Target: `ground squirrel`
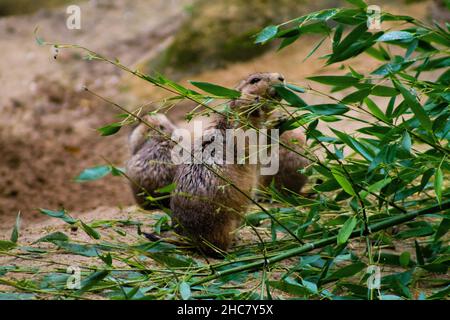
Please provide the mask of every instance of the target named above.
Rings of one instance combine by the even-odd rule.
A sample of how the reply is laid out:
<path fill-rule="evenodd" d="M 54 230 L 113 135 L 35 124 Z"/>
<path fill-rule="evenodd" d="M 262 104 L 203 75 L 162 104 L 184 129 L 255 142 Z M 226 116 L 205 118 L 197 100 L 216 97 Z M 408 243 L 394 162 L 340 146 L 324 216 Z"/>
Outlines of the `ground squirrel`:
<path fill-rule="evenodd" d="M 126 165 L 126 173 L 130 181 L 132 191 L 138 204 L 145 209 L 153 208 L 156 205 L 145 198 L 149 194 L 154 197 L 162 196 L 155 191 L 172 183 L 176 169 L 171 160 L 171 151 L 175 143 L 171 140 L 171 136 L 176 127 L 165 115 L 161 114 L 145 115 L 143 119 L 146 123 L 142 122 L 131 132 L 129 139 L 129 143 L 132 155 Z M 168 207 L 170 202 L 169 198 L 158 201 L 161 205 Z M 147 123 L 156 129 L 156 130 L 150 128 Z"/>
<path fill-rule="evenodd" d="M 250 201 L 248 197 L 252 197 L 252 191 L 257 187 L 258 175 L 258 164 L 223 163 L 224 155 L 219 157 L 222 161 L 218 161 L 212 156 L 202 160 L 227 180 L 225 181 L 214 173 L 204 164 L 182 164 L 178 166 L 175 179 L 176 188 L 172 194 L 171 201 L 172 218 L 178 232 L 187 236 L 204 252 L 208 254 L 216 253 L 210 246 L 226 251 L 233 241 L 235 231 L 241 223 L 243 214 Z M 232 101 L 229 105 L 230 115 L 220 114 L 210 129 L 204 132 L 202 139 L 202 150 L 214 142 L 215 138 L 214 132 L 220 131 L 225 143 L 226 129 L 246 128 L 250 126 L 261 128 L 268 117 L 270 106 L 266 99 L 273 99 L 277 97 L 274 85 L 284 82 L 283 76 L 277 73 L 255 73 L 244 80 L 235 88 L 242 93 L 240 98 Z M 245 193 L 245 195 L 226 182 L 229 181 Z"/>

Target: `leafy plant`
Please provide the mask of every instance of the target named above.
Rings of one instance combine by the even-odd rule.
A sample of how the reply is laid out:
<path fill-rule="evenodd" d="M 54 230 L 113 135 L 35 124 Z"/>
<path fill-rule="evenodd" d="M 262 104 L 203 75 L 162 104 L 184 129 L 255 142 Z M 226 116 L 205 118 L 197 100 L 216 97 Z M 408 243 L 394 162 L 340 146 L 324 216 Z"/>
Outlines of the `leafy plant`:
<path fill-rule="evenodd" d="M 382 13 L 381 20 L 392 28 L 373 31 L 367 29 L 366 2 L 351 0 L 352 8 L 334 8 L 311 13 L 281 24 L 268 26 L 255 37 L 257 44 L 280 39 L 280 50 L 290 45 L 308 33 L 324 35 L 308 56 L 312 55 L 327 39 L 331 40 L 330 53 L 324 56 L 325 64 L 346 63 L 341 74 L 311 76 L 308 80 L 331 87 L 329 92 L 321 92 L 313 87 L 288 84 L 275 88 L 284 101 L 269 101 L 285 112 L 287 107 L 294 107 L 281 131 L 304 127 L 309 147 L 302 156 L 311 160 L 310 179 L 324 181 L 314 186 L 314 198 L 306 198 L 294 192 L 285 195 L 272 186 L 266 191 L 274 204 L 265 206 L 255 202 L 256 208 L 247 218 L 247 227 L 257 234 L 258 241 L 238 245 L 221 260 L 206 260 L 191 254 L 180 244 L 175 245 L 166 239 L 148 243 L 141 235 L 140 228 L 143 223 L 138 211 L 132 213 L 138 220 L 93 221 L 88 224 L 73 218 L 65 211 L 40 210 L 45 214 L 82 228 L 91 240 L 86 242 L 72 241 L 64 232 L 56 231 L 41 238 L 31 247 L 20 247 L 17 222 L 10 241 L 0 241 L 0 252 L 20 256 L 16 251 L 23 250 L 41 258 L 51 249 L 35 247 L 43 243 L 55 246 L 61 253 L 81 256 L 101 264 L 94 268 L 87 264 L 82 267 L 83 281 L 81 289 L 75 292 L 62 287 L 60 269 L 40 279 L 40 290 L 37 282 L 24 283 L 6 278 L 12 272 L 31 272 L 10 266 L 0 266 L 0 282 L 38 297 L 43 294 L 84 298 L 88 294 L 96 294 L 113 299 L 263 299 L 281 296 L 320 299 L 445 299 L 449 292 L 448 284 L 450 208 L 449 172 L 450 98 L 449 88 L 450 80 L 450 26 L 428 26 L 411 17 Z M 211 103 L 237 97 L 236 91 L 214 84 L 198 82 L 191 83 L 208 94 L 202 94 L 159 75 L 149 76 L 80 46 L 57 44 L 61 48 L 76 48 L 86 51 L 88 59 L 108 62 L 162 89 L 173 93 L 171 100 L 189 99 L 204 107 L 209 112 L 230 112 L 226 109 L 220 111 Z M 103 135 L 115 134 L 121 126 L 143 118 L 138 111 L 132 112 L 90 91 L 94 95 L 112 104 L 124 113 L 125 121 L 100 128 Z M 98 179 L 110 173 L 126 177 L 126 173 L 109 164 L 87 169 L 75 180 L 86 181 Z M 354 69 L 350 59 L 360 55 L 378 62 L 378 66 L 364 74 Z M 323 95 L 331 101 L 310 106 L 298 95 L 310 92 Z M 356 132 L 350 133 L 333 129 L 334 124 L 345 120 L 363 124 Z M 158 233 L 169 228 L 167 215 L 155 215 L 152 226 Z M 375 267 L 381 271 L 379 289 L 368 286 L 374 275 L 369 273 Z M 318 124 L 330 124 L 331 134 L 318 129 Z M 106 231 L 119 235 L 119 240 L 101 236 Z M 386 250 L 401 242 L 402 248 L 399 253 Z M 139 233 L 132 243 L 123 237 L 135 232 Z M 325 158 L 315 156 L 315 149 L 324 151 Z M 337 98 L 335 93 L 344 90 L 344 99 Z M 429 71 L 439 75 L 430 81 Z M 10 294 L 6 298 L 24 298 Z M 117 262 L 127 267 L 117 269 Z M 427 282 L 427 288 L 418 285 Z"/>

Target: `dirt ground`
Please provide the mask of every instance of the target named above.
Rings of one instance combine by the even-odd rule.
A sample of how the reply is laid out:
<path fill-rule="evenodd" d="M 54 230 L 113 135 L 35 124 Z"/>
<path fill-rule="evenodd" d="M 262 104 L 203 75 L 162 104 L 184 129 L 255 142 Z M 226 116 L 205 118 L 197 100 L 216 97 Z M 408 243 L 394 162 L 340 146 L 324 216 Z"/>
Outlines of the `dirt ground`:
<path fill-rule="evenodd" d="M 102 206 L 132 205 L 133 201 L 123 180 L 107 178 L 99 181 L 85 184 L 74 183 L 72 179 L 85 168 L 105 163 L 104 158 L 121 167 L 128 153 L 126 131 L 112 138 L 102 138 L 94 129 L 113 121 L 117 111 L 82 90 L 84 85 L 95 91 L 131 108 L 138 101 L 122 90 L 119 84 L 122 74 L 117 68 L 105 64 L 83 60 L 80 51 L 61 51 L 55 61 L 48 47 L 37 46 L 33 30 L 39 26 L 38 36 L 50 42 L 79 44 L 111 57 L 118 57 L 125 65 L 132 65 L 142 59 L 147 59 L 161 50 L 168 44 L 184 17 L 183 7 L 191 1 L 177 0 L 171 1 L 156 0 L 152 1 L 116 1 L 112 4 L 81 2 L 82 30 L 68 30 L 65 25 L 66 18 L 65 7 L 49 10 L 42 10 L 33 15 L 8 17 L 0 19 L 0 106 L 0 231 L 8 229 L 14 216 L 21 210 L 24 226 L 45 218 L 38 214 L 36 208 L 47 208 L 56 209 L 64 207 L 75 214 Z"/>
<path fill-rule="evenodd" d="M 105 159 L 121 167 L 127 156 L 127 130 L 121 130 L 119 134 L 109 137 L 101 137 L 95 129 L 113 121 L 117 111 L 82 90 L 83 85 L 131 109 L 141 104 L 162 99 L 166 94 L 104 63 L 83 60 L 79 51 L 62 50 L 55 61 L 48 47 L 41 47 L 36 44 L 33 31 L 38 26 L 38 36 L 49 42 L 78 43 L 112 58 L 116 57 L 126 65 L 137 66 L 163 50 L 168 44 L 185 16 L 185 7 L 191 0 L 176 0 L 130 1 L 122 0 L 111 4 L 84 2 L 80 4 L 83 13 L 81 30 L 68 30 L 65 26 L 66 13 L 63 9 L 42 10 L 33 15 L 8 17 L 0 19 L 0 106 L 0 236 L 9 234 L 18 211 L 21 211 L 24 227 L 43 227 L 35 223 L 46 219 L 35 208 L 46 208 L 54 210 L 64 207 L 75 216 L 94 212 L 98 218 L 110 217 L 117 208 L 131 206 L 133 201 L 125 181 L 119 178 L 108 177 L 98 181 L 83 184 L 75 183 L 72 179 L 85 168 L 105 163 Z M 270 52 L 251 61 L 233 64 L 223 69 L 205 72 L 194 77 L 199 81 L 210 81 L 226 86 L 233 86 L 241 78 L 255 71 L 275 71 L 283 73 L 289 82 L 307 86 L 306 76 L 339 72 L 339 65 L 323 68 L 323 63 L 316 58 L 326 51 L 325 45 L 309 60 L 303 61 L 318 39 L 310 37 L 280 52 Z M 410 14 L 423 18 L 427 12 L 427 1 L 401 7 L 386 4 L 385 9 L 395 13 Z M 373 68 L 364 55 L 351 61 L 354 68 L 361 72 Z M 328 100 L 320 96 L 306 95 L 305 100 L 311 103 L 321 103 Z M 186 110 L 180 109 L 171 116 L 181 121 Z M 339 124 L 348 132 L 356 129 L 343 122 Z M 316 84 L 309 83 L 316 89 L 323 89 Z M 188 79 L 181 79 L 185 84 Z"/>

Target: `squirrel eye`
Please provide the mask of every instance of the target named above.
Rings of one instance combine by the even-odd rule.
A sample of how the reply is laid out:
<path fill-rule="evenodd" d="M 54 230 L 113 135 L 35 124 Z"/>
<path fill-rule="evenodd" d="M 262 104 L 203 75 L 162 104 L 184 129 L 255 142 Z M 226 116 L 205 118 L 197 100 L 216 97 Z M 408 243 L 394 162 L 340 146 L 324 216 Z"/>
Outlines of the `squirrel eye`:
<path fill-rule="evenodd" d="M 250 80 L 250 84 L 254 84 L 260 81 L 262 79 L 258 78 L 254 78 Z"/>

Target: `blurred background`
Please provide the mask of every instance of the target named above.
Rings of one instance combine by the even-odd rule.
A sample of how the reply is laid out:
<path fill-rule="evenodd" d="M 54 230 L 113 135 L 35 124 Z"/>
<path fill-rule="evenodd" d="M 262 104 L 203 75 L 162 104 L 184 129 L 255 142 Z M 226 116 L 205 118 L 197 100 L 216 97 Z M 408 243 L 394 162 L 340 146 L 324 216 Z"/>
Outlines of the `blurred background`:
<path fill-rule="evenodd" d="M 170 95 L 105 63 L 85 60 L 82 52 L 74 50 L 61 50 L 55 60 L 49 46 L 37 46 L 34 31 L 38 26 L 38 36 L 49 42 L 80 44 L 108 57 L 117 58 L 124 64 L 148 72 L 158 71 L 186 85 L 188 80 L 208 81 L 232 88 L 240 79 L 255 71 L 274 71 L 283 73 L 289 82 L 306 86 L 305 76 L 339 73 L 340 64 L 324 68 L 319 57 L 329 49 L 329 40 L 313 56 L 305 61 L 310 50 L 320 41 L 321 37 L 309 36 L 280 52 L 276 51 L 276 43 L 268 45 L 254 45 L 252 36 L 265 26 L 282 22 L 316 10 L 338 6 L 349 6 L 344 1 L 332 0 L 307 1 L 303 0 L 118 0 L 114 1 L 22 0 L 0 0 L 0 232 L 10 230 L 17 213 L 21 211 L 24 223 L 29 226 L 43 219 L 36 208 L 59 209 L 63 207 L 75 215 L 95 209 L 107 212 L 108 208 L 133 205 L 133 200 L 124 179 L 110 177 L 86 184 L 75 183 L 72 179 L 85 168 L 106 163 L 105 159 L 121 167 L 127 156 L 127 129 L 109 137 L 101 137 L 95 129 L 116 120 L 117 111 L 82 90 L 84 86 L 132 110 L 142 105 L 157 105 Z M 411 15 L 428 22 L 433 18 L 448 21 L 448 13 L 443 6 L 443 1 L 374 0 L 370 2 L 392 13 Z M 66 27 L 67 7 L 76 3 L 81 9 L 81 28 L 72 30 Z M 188 103 L 181 103 L 169 111 L 169 117 L 182 126 L 189 126 L 183 118 L 193 106 Z M 360 72 L 371 69 L 370 62 L 361 56 L 352 60 L 352 66 Z M 309 96 L 304 99 L 309 102 L 324 98 Z"/>

